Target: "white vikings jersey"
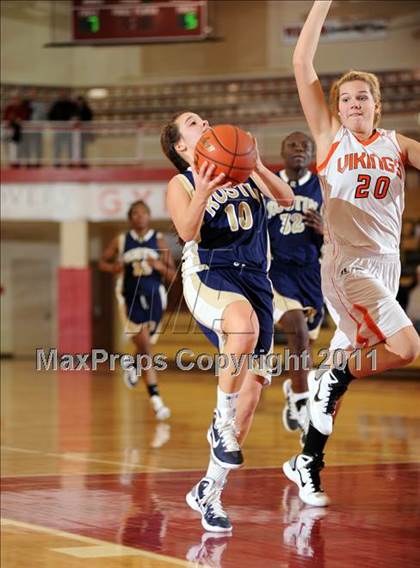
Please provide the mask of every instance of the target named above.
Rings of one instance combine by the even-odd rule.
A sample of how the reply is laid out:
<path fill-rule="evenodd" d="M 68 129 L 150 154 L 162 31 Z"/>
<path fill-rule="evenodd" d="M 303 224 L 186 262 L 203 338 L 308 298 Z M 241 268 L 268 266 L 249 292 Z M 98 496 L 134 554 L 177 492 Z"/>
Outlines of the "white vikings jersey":
<path fill-rule="evenodd" d="M 404 159 L 394 131 L 379 129 L 367 140 L 359 141 L 346 127 L 341 127 L 336 135 L 327 157 L 317 170 L 323 191 L 325 213 L 326 241 L 332 243 L 335 248 L 354 251 L 355 256 L 367 256 L 374 254 L 399 253 L 402 214 L 404 209 L 404 188 L 405 178 Z"/>

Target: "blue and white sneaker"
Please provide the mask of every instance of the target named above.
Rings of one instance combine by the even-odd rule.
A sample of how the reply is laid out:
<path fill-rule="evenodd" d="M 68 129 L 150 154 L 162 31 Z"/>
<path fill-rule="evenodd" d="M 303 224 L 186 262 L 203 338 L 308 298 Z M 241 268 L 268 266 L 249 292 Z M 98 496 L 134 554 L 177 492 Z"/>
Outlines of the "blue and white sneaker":
<path fill-rule="evenodd" d="M 328 497 L 324 492 L 321 486 L 320 472 L 324 468 L 323 455 L 317 456 L 311 456 L 303 454 L 299 454 L 283 464 L 283 471 L 288 479 L 292 481 L 298 486 L 300 499 L 306 504 L 317 507 L 324 507 L 329 505 L 330 501 Z"/>
<path fill-rule="evenodd" d="M 311 371 L 308 375 L 309 399 L 309 408 L 310 419 L 314 427 L 321 433 L 328 436 L 332 433 L 333 427 L 333 418 L 338 400 L 344 394 L 347 389 L 347 385 L 341 384 L 334 374 L 333 370 L 325 369 L 320 369 L 316 371 Z"/>
<path fill-rule="evenodd" d="M 212 458 L 217 464 L 226 469 L 237 469 L 241 467 L 244 461 L 241 449 L 237 440 L 236 433 L 235 423 L 233 418 L 223 420 L 217 407 L 214 411 L 212 422 L 207 433 L 207 439 L 210 445 Z"/>
<path fill-rule="evenodd" d="M 221 494 L 224 486 L 219 487 L 213 479 L 205 477 L 197 484 L 196 484 L 186 496 L 186 502 L 192 509 L 202 514 L 202 525 L 207 531 L 214 532 L 231 532 L 232 526 L 226 513 L 223 508 L 221 501 Z"/>

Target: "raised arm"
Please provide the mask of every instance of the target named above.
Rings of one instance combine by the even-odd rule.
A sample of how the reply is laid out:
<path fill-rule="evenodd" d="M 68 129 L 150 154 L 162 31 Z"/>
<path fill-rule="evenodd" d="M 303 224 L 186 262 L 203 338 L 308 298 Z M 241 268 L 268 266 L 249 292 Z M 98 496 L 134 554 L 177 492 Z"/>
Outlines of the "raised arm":
<path fill-rule="evenodd" d="M 267 168 L 263 163 L 260 156 L 257 140 L 253 136 L 257 154 L 257 158 L 255 170 L 252 172 L 251 177 L 258 186 L 262 193 L 270 199 L 276 201 L 280 206 L 288 207 L 292 205 L 294 200 L 294 194 L 290 186 Z"/>
<path fill-rule="evenodd" d="M 314 59 L 322 29 L 331 4 L 331 0 L 316 0 L 313 5 L 300 34 L 293 56 L 293 66 L 300 99 L 305 116 L 312 134 L 318 147 L 318 154 L 324 154 L 328 149 L 339 126 L 338 122 L 331 113 L 325 98 L 322 87 L 313 64 Z"/>
<path fill-rule="evenodd" d="M 265 195 L 270 199 L 276 201 L 280 206 L 288 207 L 292 205 L 294 201 L 294 194 L 290 186 L 281 179 L 262 164 L 262 166 L 254 171 L 251 176 L 262 192 Z"/>
<path fill-rule="evenodd" d="M 420 142 L 413 139 L 407 137 L 401 134 L 397 133 L 397 139 L 403 154 L 406 158 L 408 164 L 420 170 Z"/>

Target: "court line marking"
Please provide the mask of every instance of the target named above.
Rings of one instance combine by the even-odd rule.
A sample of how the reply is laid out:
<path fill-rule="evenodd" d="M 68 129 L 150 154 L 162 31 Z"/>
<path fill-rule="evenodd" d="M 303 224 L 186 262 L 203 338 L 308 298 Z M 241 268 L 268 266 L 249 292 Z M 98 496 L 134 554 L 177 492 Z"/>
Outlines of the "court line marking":
<path fill-rule="evenodd" d="M 138 551 L 124 549 L 124 546 L 113 544 L 109 545 L 98 545 L 74 547 L 56 548 L 49 548 L 51 551 L 77 558 L 109 558 L 125 556 L 139 556 Z"/>
<path fill-rule="evenodd" d="M 49 452 L 44 452 L 40 450 L 31 450 L 23 448 L 5 446 L 1 446 L 1 450 L 20 453 L 26 453 L 40 455 L 42 456 L 58 458 L 70 461 L 82 462 L 97 463 L 127 467 L 133 469 L 140 468 L 152 472 L 169 472 L 173 471 L 172 469 L 155 467 L 136 463 L 136 464 L 118 461 L 93 458 L 87 457 L 75 452 L 65 452 L 61 453 Z"/>
<path fill-rule="evenodd" d="M 131 463 L 123 461 L 110 460 L 106 460 L 95 458 L 90 458 L 76 452 L 64 452 L 62 453 L 46 452 L 2 445 L 0 450 L 15 452 L 37 454 L 50 457 L 56 457 L 71 461 L 89 462 L 120 466 L 133 469 L 140 468 L 148 470 L 152 472 L 197 471 L 202 471 L 197 468 L 172 468 L 154 467 L 139 463 Z M 404 454 L 390 454 L 388 459 L 391 461 L 384 461 L 380 462 L 376 461 L 368 462 L 353 462 L 342 464 L 343 466 L 350 465 L 385 465 L 391 463 L 420 463 L 420 460 L 406 460 L 407 456 Z M 281 464 L 275 464 L 266 466 L 254 466 L 248 469 L 268 469 L 277 467 L 281 468 Z M 357 451 L 358 455 L 371 455 L 371 451 Z M 345 455 L 346 451 L 334 450 L 335 455 Z M 328 467 L 342 465 L 332 463 Z M 395 461 L 400 459 L 404 461 Z M 53 474 L 45 474 L 48 475 L 55 475 Z"/>
<path fill-rule="evenodd" d="M 9 479 L 19 479 L 45 477 L 58 477 L 63 478 L 84 476 L 99 475 L 119 475 L 120 472 L 115 472 L 103 471 L 92 473 L 87 473 L 84 471 L 79 472 L 71 473 L 43 473 L 21 474 L 12 475 L 10 474 L 2 474 L 1 477 L 2 480 Z M 137 473 L 141 473 L 143 472 L 135 472 Z M 144 472 L 145 473 L 149 472 Z"/>
<path fill-rule="evenodd" d="M 64 531 L 30 523 L 23 522 L 5 518 L 1 518 L 1 526 L 4 527 L 11 526 L 17 528 L 24 529 L 49 534 L 59 538 L 69 539 L 79 541 L 91 546 L 100 547 L 108 546 L 112 547 L 116 546 L 115 543 L 71 533 Z M 139 556 L 153 560 L 169 563 L 174 565 L 191 568 L 191 563 L 174 557 L 171 557 L 123 545 L 119 545 L 122 551 L 126 550 L 128 554 L 126 555 Z M 57 551 L 57 549 L 50 548 L 49 550 Z"/>
<path fill-rule="evenodd" d="M 6 446 L 1 446 L 1 450 L 22 453 L 38 454 L 43 456 L 59 458 L 64 460 L 85 463 L 98 463 L 123 467 L 130 468 L 130 470 L 141 470 L 136 473 L 144 473 L 148 472 L 153 473 L 196 472 L 200 473 L 202 470 L 198 468 L 180 468 L 176 469 L 152 467 L 146 465 L 108 460 L 104 460 L 82 456 L 80 454 L 68 452 L 64 453 L 43 452 L 39 450 L 32 450 L 21 448 Z M 396 461 L 398 456 L 389 457 L 389 461 L 378 462 L 374 461 L 370 462 L 365 461 L 362 463 L 358 462 L 354 462 L 343 464 L 328 464 L 324 473 L 328 473 L 329 468 L 334 467 L 344 468 L 347 466 L 362 466 L 402 464 L 419 464 L 420 461 Z M 1 478 L 9 477 L 14 478 L 37 477 L 46 476 L 44 477 L 63 476 L 59 473 L 35 474 L 1 475 Z M 86 474 L 86 472 L 65 474 L 70 477 L 77 475 L 119 475 L 121 471 L 115 472 L 98 472 Z M 257 466 L 247 468 L 253 470 L 277 469 L 281 470 L 281 465 Z M 358 452 L 359 455 L 368 454 L 371 452 Z M 336 451 L 335 454 L 345 453 Z M 403 459 L 407 456 L 399 456 Z"/>
<path fill-rule="evenodd" d="M 340 474 L 350 473 L 355 474 L 353 469 L 349 472 L 342 471 L 347 467 L 358 467 L 357 473 L 364 473 L 363 467 L 398 465 L 420 465 L 420 461 L 409 461 L 369 462 L 358 463 L 360 462 L 341 464 L 333 464 L 327 465 L 322 475 L 335 474 L 337 469 L 340 469 Z M 19 479 L 45 477 L 46 478 L 50 477 L 71 478 L 83 476 L 98 476 L 102 475 L 111 476 L 118 476 L 122 472 L 98 471 L 89 473 L 85 472 L 63 473 L 59 472 L 53 473 L 7 474 L 0 476 L 2 480 L 11 479 Z M 174 469 L 163 472 L 157 471 L 153 473 L 188 473 L 202 475 L 203 469 L 194 468 L 196 469 Z M 282 473 L 280 466 L 275 465 L 271 466 L 250 467 L 242 469 L 242 471 L 251 471 L 256 472 L 271 469 L 277 470 L 278 473 Z M 138 474 L 149 472 L 134 472 Z"/>

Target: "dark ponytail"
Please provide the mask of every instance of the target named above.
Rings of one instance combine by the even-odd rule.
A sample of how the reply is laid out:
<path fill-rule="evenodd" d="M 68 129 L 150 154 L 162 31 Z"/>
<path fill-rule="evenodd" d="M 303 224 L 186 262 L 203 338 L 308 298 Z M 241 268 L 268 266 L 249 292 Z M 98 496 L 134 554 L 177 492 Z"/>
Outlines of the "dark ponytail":
<path fill-rule="evenodd" d="M 180 141 L 180 133 L 176 119 L 186 112 L 180 112 L 173 116 L 169 122 L 162 127 L 160 139 L 162 149 L 167 158 L 172 162 L 179 172 L 182 172 L 188 169 L 189 165 L 177 152 L 175 149 L 175 145 Z"/>

